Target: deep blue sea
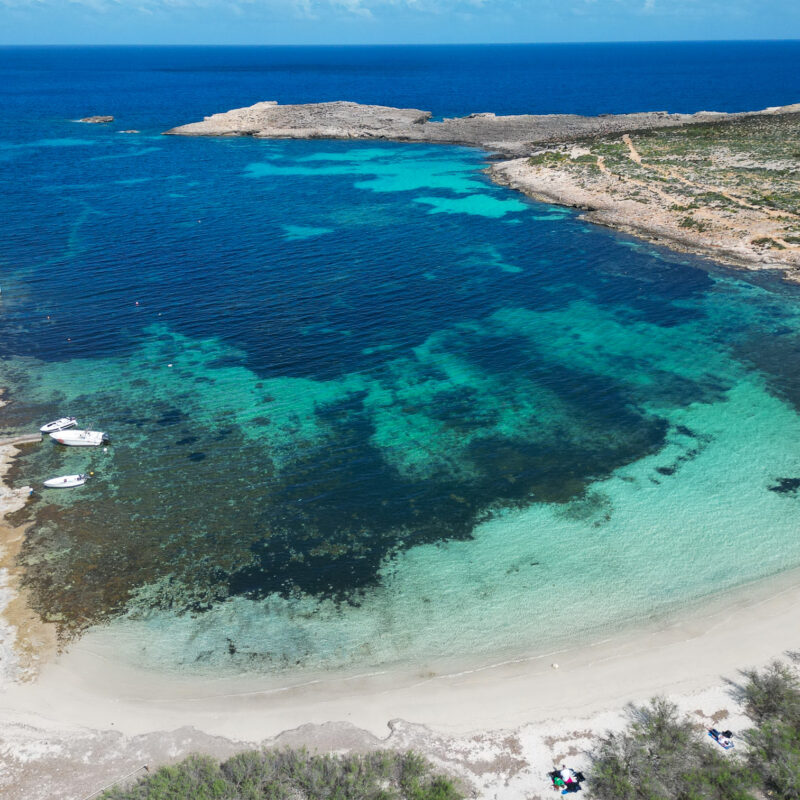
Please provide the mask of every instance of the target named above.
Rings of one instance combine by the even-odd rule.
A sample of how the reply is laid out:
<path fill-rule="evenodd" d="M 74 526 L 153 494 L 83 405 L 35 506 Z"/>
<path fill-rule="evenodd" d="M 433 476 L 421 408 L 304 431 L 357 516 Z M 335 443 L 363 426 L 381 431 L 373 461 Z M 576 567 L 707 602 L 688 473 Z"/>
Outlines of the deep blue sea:
<path fill-rule="evenodd" d="M 486 111 L 506 113 L 744 110 L 800 101 L 800 42 L 623 45 L 232 48 L 0 48 L 0 385 L 7 389 L 0 434 L 19 433 L 69 412 L 113 439 L 108 449 L 61 449 L 49 441 L 22 451 L 8 479 L 37 490 L 15 521 L 30 524 L 20 559 L 33 608 L 58 625 L 65 642 L 82 635 L 111 642 L 120 658 L 159 669 L 238 670 L 333 669 L 451 657 L 533 652 L 569 637 L 584 639 L 732 586 L 800 565 L 797 518 L 800 510 L 800 292 L 771 276 L 750 277 L 588 225 L 571 211 L 530 201 L 487 180 L 483 152 L 465 148 L 377 143 L 162 137 L 161 131 L 223 110 L 273 98 L 283 103 L 340 100 L 422 108 L 440 116 Z M 80 470 L 93 473 L 85 488 L 59 493 L 42 489 L 43 479 Z M 79 124 L 87 114 L 113 114 L 111 125 Z"/>

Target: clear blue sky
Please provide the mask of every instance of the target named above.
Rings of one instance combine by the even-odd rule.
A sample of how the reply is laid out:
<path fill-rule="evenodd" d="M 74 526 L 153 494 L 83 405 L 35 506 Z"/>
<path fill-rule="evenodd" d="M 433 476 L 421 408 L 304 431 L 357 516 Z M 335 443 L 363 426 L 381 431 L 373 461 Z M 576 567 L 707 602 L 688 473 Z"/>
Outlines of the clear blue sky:
<path fill-rule="evenodd" d="M 800 0 L 0 0 L 0 44 L 312 44 L 607 41 L 643 40 L 800 38 Z"/>

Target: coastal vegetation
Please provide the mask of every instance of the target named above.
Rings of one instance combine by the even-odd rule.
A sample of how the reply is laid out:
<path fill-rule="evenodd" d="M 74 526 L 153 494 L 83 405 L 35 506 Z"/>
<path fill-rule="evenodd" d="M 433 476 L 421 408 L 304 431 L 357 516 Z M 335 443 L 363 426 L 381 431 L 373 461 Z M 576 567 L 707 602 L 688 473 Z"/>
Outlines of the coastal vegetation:
<path fill-rule="evenodd" d="M 745 671 L 745 683 L 736 689 L 754 726 L 740 734 L 738 748 L 726 752 L 705 735 L 689 718 L 680 715 L 676 706 L 663 698 L 653 699 L 649 705 L 631 708 L 629 725 L 620 733 L 609 733 L 596 745 L 589 774 L 592 796 L 600 800 L 753 800 L 760 797 L 793 800 L 800 798 L 800 684 L 796 670 L 777 661 L 760 671 Z"/>
<path fill-rule="evenodd" d="M 398 753 L 386 751 L 345 755 L 313 755 L 304 750 L 284 749 L 242 752 L 221 763 L 207 756 L 194 755 L 175 765 L 162 767 L 129 787 L 111 789 L 101 796 L 103 800 L 304 800 L 462 800 L 464 794 L 452 779 L 435 771 L 431 764 L 414 752 Z"/>
<path fill-rule="evenodd" d="M 753 726 L 734 735 L 736 747 L 724 751 L 694 720 L 680 714 L 675 704 L 663 698 L 653 698 L 648 705 L 629 707 L 629 722 L 622 731 L 609 733 L 599 739 L 592 752 L 585 787 L 589 797 L 606 800 L 800 800 L 800 682 L 796 669 L 775 661 L 762 670 L 743 671 L 744 683 L 732 686 Z M 469 793 L 458 781 L 437 771 L 425 758 L 413 752 L 376 751 L 364 754 L 336 755 L 313 755 L 304 750 L 283 749 L 242 752 L 221 763 L 207 756 L 194 755 L 175 765 L 162 767 L 130 786 L 110 789 L 102 795 L 102 800 L 462 800 Z"/>
<path fill-rule="evenodd" d="M 677 127 L 586 137 L 581 140 L 549 144 L 527 158 L 492 165 L 491 173 L 499 180 L 536 197 L 589 210 L 589 219 L 686 250 L 691 250 L 742 265 L 783 267 L 793 276 L 800 267 L 800 165 L 797 155 L 800 144 L 800 114 L 791 113 L 718 120 Z"/>

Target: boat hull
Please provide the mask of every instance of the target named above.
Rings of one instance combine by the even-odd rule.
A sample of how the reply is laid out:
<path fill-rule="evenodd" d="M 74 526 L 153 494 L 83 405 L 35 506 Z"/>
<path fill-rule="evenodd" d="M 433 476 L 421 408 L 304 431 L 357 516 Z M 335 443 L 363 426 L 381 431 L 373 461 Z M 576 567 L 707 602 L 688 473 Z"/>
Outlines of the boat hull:
<path fill-rule="evenodd" d="M 84 485 L 86 481 L 86 476 L 81 474 L 82 475 L 74 475 L 62 476 L 44 481 L 44 486 L 47 488 L 72 488 Z"/>
<path fill-rule="evenodd" d="M 98 446 L 109 443 L 105 432 L 82 430 L 68 430 L 49 434 L 52 439 L 60 444 L 67 446 Z"/>

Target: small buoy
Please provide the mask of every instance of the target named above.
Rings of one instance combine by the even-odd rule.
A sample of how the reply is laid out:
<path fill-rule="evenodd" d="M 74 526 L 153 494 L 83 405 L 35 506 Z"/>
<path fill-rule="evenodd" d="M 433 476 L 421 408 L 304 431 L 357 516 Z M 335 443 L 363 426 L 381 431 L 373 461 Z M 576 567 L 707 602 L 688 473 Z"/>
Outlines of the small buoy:
<path fill-rule="evenodd" d="M 174 365 L 171 363 L 170 362 L 167 366 L 171 368 Z"/>
<path fill-rule="evenodd" d="M 558 669 L 559 667 L 558 663 L 552 663 L 551 666 L 554 669 Z"/>
<path fill-rule="evenodd" d="M 67 338 L 67 341 L 70 342 L 71 342 L 71 338 Z"/>
<path fill-rule="evenodd" d="M 139 306 L 139 301 L 135 301 L 135 305 L 138 306 Z"/>
<path fill-rule="evenodd" d="M 94 472 L 92 471 L 90 471 L 89 475 L 92 476 L 94 475 Z"/>
<path fill-rule="evenodd" d="M 104 447 L 103 450 L 104 453 L 108 452 L 108 448 L 106 447 Z"/>

